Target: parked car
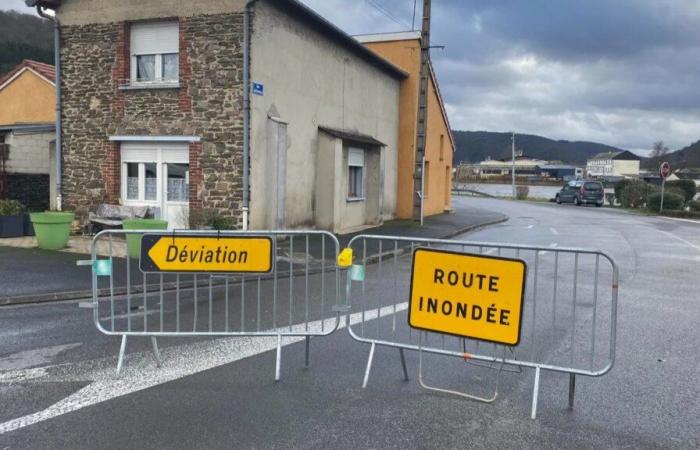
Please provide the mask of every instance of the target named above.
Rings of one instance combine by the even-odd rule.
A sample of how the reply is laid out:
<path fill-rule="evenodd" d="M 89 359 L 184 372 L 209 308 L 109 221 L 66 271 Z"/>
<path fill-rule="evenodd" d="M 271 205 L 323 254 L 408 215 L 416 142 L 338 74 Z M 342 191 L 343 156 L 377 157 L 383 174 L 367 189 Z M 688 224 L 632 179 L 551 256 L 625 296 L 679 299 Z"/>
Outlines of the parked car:
<path fill-rule="evenodd" d="M 598 181 L 582 180 L 574 180 L 565 184 L 561 190 L 556 195 L 555 200 L 557 204 L 568 202 L 572 203 L 578 206 L 586 204 L 594 204 L 598 207 L 602 206 L 604 202 L 604 189 L 602 184 Z"/>

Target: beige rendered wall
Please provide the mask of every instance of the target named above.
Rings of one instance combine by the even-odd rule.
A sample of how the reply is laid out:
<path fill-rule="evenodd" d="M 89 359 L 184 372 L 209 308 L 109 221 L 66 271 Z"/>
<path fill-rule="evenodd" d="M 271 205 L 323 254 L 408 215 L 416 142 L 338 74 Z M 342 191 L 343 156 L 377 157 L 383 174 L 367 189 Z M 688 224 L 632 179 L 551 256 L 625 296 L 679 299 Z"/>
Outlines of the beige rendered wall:
<path fill-rule="evenodd" d="M 640 168 L 640 161 L 628 160 L 613 160 L 613 176 L 632 175 L 638 175 Z"/>
<path fill-rule="evenodd" d="M 415 151 L 419 90 L 420 74 L 420 39 L 408 39 L 382 42 L 368 42 L 364 45 L 409 73 L 409 77 L 402 82 L 401 87 L 400 101 L 398 181 L 397 218 L 411 218 L 413 213 L 413 174 L 415 167 Z M 424 204 L 424 215 L 438 214 L 451 207 L 450 185 L 451 181 L 452 159 L 454 149 L 447 124 L 444 119 L 434 82 L 430 80 L 429 93 L 426 156 L 429 168 L 427 191 L 428 195 Z M 440 136 L 443 136 L 443 159 L 440 158 Z"/>
<path fill-rule="evenodd" d="M 334 175 L 315 170 L 319 147 L 319 126 L 345 129 L 372 136 L 387 145 L 385 152 L 383 207 L 382 215 L 385 220 L 396 216 L 398 126 L 399 118 L 399 81 L 351 52 L 345 47 L 284 14 L 266 2 L 255 3 L 251 47 L 251 82 L 264 84 L 264 96 L 251 95 L 251 229 L 266 228 L 265 217 L 264 185 L 271 175 L 261 154 L 266 147 L 265 123 L 270 114 L 288 122 L 287 135 L 287 156 L 286 211 L 287 225 L 291 227 L 309 226 L 314 221 L 314 198 L 317 179 Z"/>
<path fill-rule="evenodd" d="M 412 195 L 413 189 L 413 175 L 415 156 L 416 128 L 417 124 L 419 82 L 420 64 L 420 41 L 416 39 L 385 42 L 369 42 L 364 45 L 409 73 L 409 77 L 401 82 L 400 101 L 398 168 L 397 218 L 408 218 L 412 217 L 413 199 Z"/>
<path fill-rule="evenodd" d="M 242 12 L 247 0 L 112 0 L 63 0 L 57 15 L 63 26 L 143 20 L 155 18 L 182 17 L 201 15 L 237 12 Z"/>
<path fill-rule="evenodd" d="M 53 85 L 30 70 L 25 70 L 0 91 L 0 125 L 9 125 L 25 123 L 44 123 L 48 124 L 55 122 L 55 89 Z"/>

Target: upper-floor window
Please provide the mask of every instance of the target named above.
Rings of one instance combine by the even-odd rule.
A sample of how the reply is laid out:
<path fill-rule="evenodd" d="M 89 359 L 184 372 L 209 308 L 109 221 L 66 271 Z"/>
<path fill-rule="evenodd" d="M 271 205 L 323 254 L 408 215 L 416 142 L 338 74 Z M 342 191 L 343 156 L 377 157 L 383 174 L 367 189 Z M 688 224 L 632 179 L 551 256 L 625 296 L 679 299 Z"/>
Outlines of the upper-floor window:
<path fill-rule="evenodd" d="M 178 82 L 179 76 L 179 24 L 175 22 L 161 22 L 157 23 L 136 23 L 131 25 L 131 83 L 136 84 L 143 83 L 166 84 L 174 84 Z"/>

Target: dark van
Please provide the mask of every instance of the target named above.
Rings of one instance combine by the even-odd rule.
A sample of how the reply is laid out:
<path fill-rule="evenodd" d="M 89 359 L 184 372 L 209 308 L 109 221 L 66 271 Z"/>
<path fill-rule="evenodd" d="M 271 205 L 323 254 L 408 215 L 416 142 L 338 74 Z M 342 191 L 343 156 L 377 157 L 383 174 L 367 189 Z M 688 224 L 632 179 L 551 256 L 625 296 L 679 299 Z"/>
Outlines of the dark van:
<path fill-rule="evenodd" d="M 604 200 L 604 189 L 602 184 L 598 181 L 580 180 L 574 180 L 567 183 L 556 195 L 555 200 L 557 204 L 569 202 L 578 206 L 585 204 L 594 204 L 598 207 L 602 207 Z"/>

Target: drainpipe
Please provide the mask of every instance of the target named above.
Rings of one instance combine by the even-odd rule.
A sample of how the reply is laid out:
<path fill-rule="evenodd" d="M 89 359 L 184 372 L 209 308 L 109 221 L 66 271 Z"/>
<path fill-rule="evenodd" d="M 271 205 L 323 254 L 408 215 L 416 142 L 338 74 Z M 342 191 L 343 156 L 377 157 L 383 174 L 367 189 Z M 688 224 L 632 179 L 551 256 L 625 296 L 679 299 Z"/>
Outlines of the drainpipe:
<path fill-rule="evenodd" d="M 55 90 L 56 94 L 55 107 L 56 122 L 55 125 L 55 155 L 56 164 L 55 168 L 56 182 L 56 210 L 62 211 L 62 124 L 61 111 L 62 107 L 61 102 L 61 74 L 60 51 L 60 23 L 57 17 L 50 16 L 45 13 L 43 7 L 37 5 L 36 8 L 38 15 L 54 22 L 54 43 L 55 65 Z"/>
<path fill-rule="evenodd" d="M 250 142 L 250 43 L 250 26 L 252 5 L 258 0 L 247 0 L 245 8 L 243 29 L 244 27 L 243 60 L 243 105 L 244 107 L 243 114 L 243 201 L 242 214 L 243 212 L 243 230 L 248 231 L 249 199 L 249 164 Z"/>

